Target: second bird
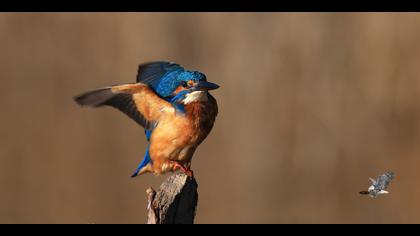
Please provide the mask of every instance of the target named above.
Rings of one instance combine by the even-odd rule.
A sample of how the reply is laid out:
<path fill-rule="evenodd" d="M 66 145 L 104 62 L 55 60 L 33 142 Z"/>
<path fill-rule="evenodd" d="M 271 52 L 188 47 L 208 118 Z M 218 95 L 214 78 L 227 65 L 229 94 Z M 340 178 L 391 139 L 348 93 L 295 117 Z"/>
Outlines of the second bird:
<path fill-rule="evenodd" d="M 132 177 L 145 173 L 161 174 L 179 169 L 190 176 L 194 175 L 190 168 L 192 157 L 196 149 L 209 134 L 214 124 L 218 112 L 217 101 L 210 95 L 209 90 L 218 89 L 218 85 L 208 82 L 204 74 L 197 71 L 188 71 L 179 65 L 171 62 L 152 62 L 139 65 L 136 83 L 117 85 L 89 91 L 74 98 L 79 105 L 92 107 L 111 106 L 123 112 L 144 128 L 146 137 L 149 142 L 145 155 Z"/>

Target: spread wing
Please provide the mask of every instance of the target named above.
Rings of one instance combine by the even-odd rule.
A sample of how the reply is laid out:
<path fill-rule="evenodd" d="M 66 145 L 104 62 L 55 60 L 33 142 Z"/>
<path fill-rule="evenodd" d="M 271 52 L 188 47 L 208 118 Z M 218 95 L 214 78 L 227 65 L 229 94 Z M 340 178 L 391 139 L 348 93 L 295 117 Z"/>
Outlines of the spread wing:
<path fill-rule="evenodd" d="M 129 84 L 113 86 L 87 92 L 74 98 L 77 103 L 82 106 L 98 107 L 106 105 L 107 106 L 111 106 L 120 110 L 146 129 L 152 129 L 166 110 L 165 108 L 171 108 L 173 109 L 170 103 L 161 98 L 151 89 L 147 85 L 140 83 Z"/>
<path fill-rule="evenodd" d="M 375 185 L 374 186 L 376 190 L 383 190 L 387 189 L 387 188 L 389 184 L 394 178 L 395 176 L 393 172 L 387 172 L 384 174 L 380 175 L 376 181 Z"/>
<path fill-rule="evenodd" d="M 375 185 L 377 181 L 374 179 L 369 177 L 369 178 L 373 185 Z"/>
<path fill-rule="evenodd" d="M 167 75 L 172 72 L 183 72 L 184 70 L 185 69 L 178 64 L 170 62 L 160 61 L 158 62 L 152 62 L 146 63 L 139 65 L 138 69 L 137 78 L 137 82 L 146 84 L 153 88 L 155 91 L 157 87 L 158 87 L 161 80 L 166 75 Z"/>

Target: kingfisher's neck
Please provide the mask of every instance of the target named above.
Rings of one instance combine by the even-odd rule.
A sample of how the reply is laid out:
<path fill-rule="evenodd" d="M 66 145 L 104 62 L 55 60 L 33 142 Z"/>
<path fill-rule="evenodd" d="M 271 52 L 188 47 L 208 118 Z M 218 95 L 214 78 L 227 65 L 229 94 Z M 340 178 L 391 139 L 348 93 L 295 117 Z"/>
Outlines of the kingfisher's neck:
<path fill-rule="evenodd" d="M 184 101 L 183 100 L 184 105 L 186 105 L 199 102 L 206 102 L 209 100 L 208 96 L 208 92 L 206 91 L 195 91 L 186 95 Z"/>
<path fill-rule="evenodd" d="M 172 103 L 173 107 L 175 108 L 177 113 L 181 115 L 184 115 L 189 111 L 188 113 L 195 113 L 200 110 L 201 110 L 202 106 L 209 101 L 209 95 L 207 91 L 195 91 L 185 95 L 185 97 L 181 104 L 176 102 Z"/>

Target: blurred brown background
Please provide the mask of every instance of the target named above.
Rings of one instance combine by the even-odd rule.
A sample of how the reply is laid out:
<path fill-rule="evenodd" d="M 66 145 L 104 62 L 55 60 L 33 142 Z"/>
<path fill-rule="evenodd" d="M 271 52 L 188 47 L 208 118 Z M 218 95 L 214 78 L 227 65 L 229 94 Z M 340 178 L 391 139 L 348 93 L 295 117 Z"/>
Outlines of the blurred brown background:
<path fill-rule="evenodd" d="M 146 144 L 142 128 L 112 108 L 82 109 L 73 102 L 72 97 L 87 90 L 108 85 L 134 81 L 138 64 L 154 60 L 169 60 L 177 62 L 189 69 L 200 70 L 222 87 L 212 93 L 218 99 L 220 112 L 214 130 L 194 155 L 193 168 L 199 183 L 199 203 L 196 223 L 420 223 L 420 119 L 419 93 L 420 89 L 420 14 L 266 13 L 4 13 L 0 15 L 0 103 L 1 107 L 0 138 L 0 223 L 144 223 L 146 219 L 146 187 L 158 187 L 165 177 L 143 176 L 132 180 L 129 176 L 142 159 Z M 387 170 L 395 171 L 397 177 L 390 185 L 390 195 L 375 200 L 357 194 L 369 186 L 368 177 L 375 177 Z"/>

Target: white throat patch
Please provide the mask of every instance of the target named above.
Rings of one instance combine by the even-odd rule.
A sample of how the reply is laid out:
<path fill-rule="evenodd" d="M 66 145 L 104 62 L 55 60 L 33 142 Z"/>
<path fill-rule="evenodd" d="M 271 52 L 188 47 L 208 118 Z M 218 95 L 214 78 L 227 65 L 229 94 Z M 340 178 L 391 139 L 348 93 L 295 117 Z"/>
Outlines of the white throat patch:
<path fill-rule="evenodd" d="M 186 95 L 186 96 L 183 102 L 185 103 L 183 104 L 188 104 L 194 102 L 204 102 L 208 100 L 208 97 L 206 92 L 204 91 L 195 91 Z"/>

